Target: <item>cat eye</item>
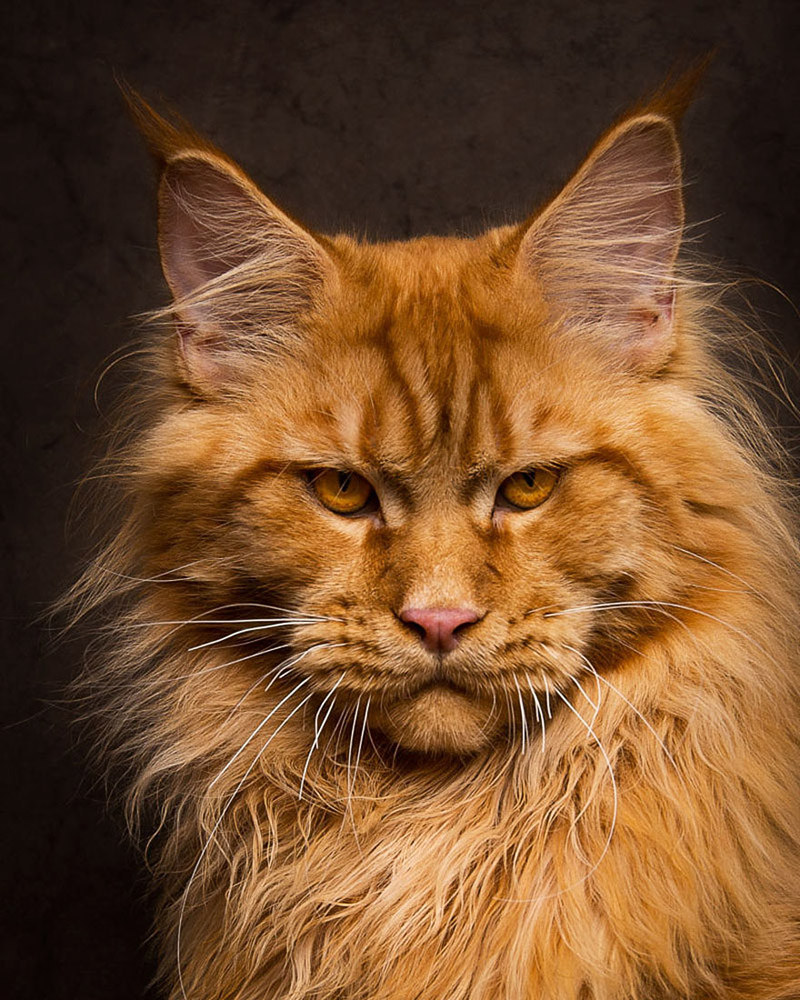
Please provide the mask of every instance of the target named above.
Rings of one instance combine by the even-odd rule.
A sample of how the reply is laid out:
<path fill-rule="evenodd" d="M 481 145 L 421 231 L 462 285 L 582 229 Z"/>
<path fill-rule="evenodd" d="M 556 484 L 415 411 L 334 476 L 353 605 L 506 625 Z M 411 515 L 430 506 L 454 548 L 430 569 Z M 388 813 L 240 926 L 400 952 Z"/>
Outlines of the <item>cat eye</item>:
<path fill-rule="evenodd" d="M 329 510 L 342 516 L 352 516 L 377 510 L 377 497 L 372 486 L 365 478 L 354 472 L 331 469 L 309 472 L 309 483 L 319 501 Z"/>
<path fill-rule="evenodd" d="M 553 491 L 559 479 L 559 474 L 558 470 L 543 467 L 524 470 L 513 474 L 505 479 L 500 485 L 497 496 L 498 506 L 522 510 L 530 510 L 540 505 L 547 500 Z"/>

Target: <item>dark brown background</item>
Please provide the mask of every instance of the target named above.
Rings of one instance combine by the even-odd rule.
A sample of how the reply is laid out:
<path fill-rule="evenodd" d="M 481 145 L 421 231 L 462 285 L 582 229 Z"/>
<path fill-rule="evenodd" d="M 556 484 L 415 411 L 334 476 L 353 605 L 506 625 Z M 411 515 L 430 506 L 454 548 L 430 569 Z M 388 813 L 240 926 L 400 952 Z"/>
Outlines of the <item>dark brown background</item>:
<path fill-rule="evenodd" d="M 79 505 L 71 538 L 64 537 L 68 504 L 114 393 L 113 377 L 95 409 L 91 391 L 104 359 L 136 335 L 128 317 L 165 300 L 155 247 L 152 172 L 113 83 L 117 71 L 150 97 L 165 96 L 242 163 L 276 201 L 313 226 L 387 236 L 479 229 L 486 222 L 517 218 L 559 187 L 609 120 L 656 85 L 672 66 L 718 46 L 718 55 L 685 125 L 690 220 L 701 223 L 704 249 L 773 281 L 797 301 L 800 296 L 797 181 L 800 137 L 797 4 L 791 0 L 709 0 L 684 3 L 548 1 L 544 2 L 368 3 L 315 0 L 259 3 L 254 0 L 83 4 L 17 0 L 0 39 L 7 82 L 1 91 L 6 139 L 2 156 L 5 232 L 1 406 L 3 569 L 8 585 L 1 619 L 7 650 L 2 677 L 3 753 L 0 953 L 9 967 L 0 977 L 3 996 L 52 1000 L 142 997 L 153 967 L 144 945 L 150 914 L 139 866 L 116 821 L 105 816 L 103 792 L 89 781 L 64 709 L 49 705 L 77 669 L 81 649 L 68 645 L 48 652 L 46 631 L 33 620 L 79 571 L 89 530 Z M 762 294 L 759 302 L 778 338 L 795 351 L 800 325 L 777 294 Z"/>

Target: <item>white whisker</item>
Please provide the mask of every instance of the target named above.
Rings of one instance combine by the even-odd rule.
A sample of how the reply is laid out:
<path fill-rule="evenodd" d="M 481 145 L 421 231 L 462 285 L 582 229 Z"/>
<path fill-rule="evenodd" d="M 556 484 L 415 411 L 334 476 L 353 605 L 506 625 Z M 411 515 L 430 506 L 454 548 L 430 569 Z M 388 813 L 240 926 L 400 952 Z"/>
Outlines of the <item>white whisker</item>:
<path fill-rule="evenodd" d="M 253 607 L 271 610 L 270 606 L 251 602 L 235 602 L 214 607 L 185 620 L 154 622 L 136 622 L 130 623 L 129 627 L 136 628 L 149 628 L 149 627 L 170 625 L 175 626 L 162 639 L 168 638 L 183 627 L 200 623 L 208 620 L 206 616 L 215 614 L 233 608 Z M 309 618 L 317 616 L 307 615 L 303 617 Z M 293 615 L 294 612 L 287 612 Z"/>
<path fill-rule="evenodd" d="M 511 701 L 510 693 L 505 689 L 503 692 L 506 702 L 506 709 L 510 727 L 510 732 L 509 736 L 512 747 L 516 741 L 516 713 Z"/>
<path fill-rule="evenodd" d="M 345 709 L 340 715 L 337 721 L 325 747 L 324 752 L 327 755 L 335 736 L 336 740 L 334 747 L 332 756 L 334 759 L 338 757 L 339 748 L 341 739 L 341 735 L 345 725 L 345 721 L 350 711 L 346 706 Z"/>
<path fill-rule="evenodd" d="M 314 719 L 314 738 L 306 760 L 302 774 L 298 795 L 298 800 L 302 799 L 303 790 L 310 761 L 314 751 L 318 746 L 320 737 L 325 726 L 335 705 L 336 699 L 335 693 L 345 676 L 344 671 L 337 682 L 321 701 Z M 321 724 L 318 724 L 319 717 L 326 703 L 333 695 L 333 699 Z"/>
<path fill-rule="evenodd" d="M 542 753 L 545 753 L 545 742 L 546 738 L 545 727 L 545 720 L 540 701 L 529 677 L 526 677 L 534 703 L 535 713 L 541 727 L 542 747 Z"/>
<path fill-rule="evenodd" d="M 592 707 L 596 715 L 599 710 L 599 700 L 596 702 L 591 699 L 588 695 L 578 679 L 578 678 L 572 676 L 571 680 L 586 700 Z"/>
<path fill-rule="evenodd" d="M 210 783 L 208 789 L 210 790 L 224 774 L 261 730 L 284 704 L 301 688 L 310 681 L 311 677 L 305 677 L 285 696 L 275 705 L 251 734 Z"/>
<path fill-rule="evenodd" d="M 356 725 L 362 697 L 363 696 L 359 695 L 354 711 L 347 757 L 347 792 L 348 808 L 352 814 L 352 806 L 351 802 L 352 794 L 352 778 L 351 765 Z"/>
<path fill-rule="evenodd" d="M 594 667 L 587 657 L 579 650 L 567 644 L 563 644 L 563 648 L 567 649 L 579 657 L 588 668 L 594 676 L 597 690 L 597 702 L 596 704 L 590 699 L 577 678 L 573 678 L 574 683 L 594 710 L 591 722 L 593 726 L 599 712 L 601 701 L 601 691 L 599 683 L 599 677 Z"/>
<path fill-rule="evenodd" d="M 361 848 L 352 807 L 352 800 L 354 781 L 354 776 L 351 769 L 352 755 L 355 736 L 356 725 L 362 696 L 359 695 L 354 711 L 347 757 L 347 797 L 346 806 L 343 816 L 343 823 L 349 815 L 355 842 L 359 853 L 361 853 Z"/>
<path fill-rule="evenodd" d="M 604 684 L 621 698 L 640 719 L 658 742 L 670 762 L 683 783 L 683 778 L 679 768 L 672 754 L 662 739 L 652 725 L 640 710 L 610 681 L 604 676 L 596 673 L 599 682 Z"/>
<path fill-rule="evenodd" d="M 674 549 L 714 568 L 740 583 L 746 588 L 746 591 L 761 599 L 770 606 L 775 608 L 775 605 L 764 595 L 750 585 L 748 581 L 724 567 L 718 563 L 693 551 L 677 545 L 673 545 Z"/>
<path fill-rule="evenodd" d="M 95 568 L 102 572 L 120 579 L 136 583 L 154 583 L 185 582 L 188 578 L 184 576 L 178 577 L 172 575 L 190 567 L 207 561 L 203 559 L 189 562 L 151 577 L 147 578 L 134 576 L 116 571 L 99 563 L 95 563 Z"/>
<path fill-rule="evenodd" d="M 302 624 L 315 623 L 324 619 L 306 617 L 297 619 L 293 618 L 272 618 L 211 619 L 166 620 L 155 622 L 134 623 L 135 627 L 167 626 L 172 625 L 207 625 L 211 626 L 228 625 L 237 625 L 282 624 L 291 623 Z"/>
<path fill-rule="evenodd" d="M 183 980 L 181 948 L 182 938 L 182 929 L 189 892 L 202 862 L 216 833 L 223 821 L 229 809 L 245 782 L 256 766 L 273 739 L 288 721 L 309 701 L 313 694 L 309 694 L 293 709 L 271 734 L 248 767 L 226 803 L 209 836 L 206 840 L 188 881 L 182 896 L 177 932 L 176 951 L 177 968 L 180 988 L 184 1000 L 188 1000 Z"/>
<path fill-rule="evenodd" d="M 634 608 L 638 607 L 651 608 L 662 613 L 683 625 L 686 625 L 664 609 L 668 608 L 686 611 L 695 614 L 713 621 L 729 630 L 734 634 L 744 639 L 769 658 L 771 662 L 775 662 L 774 657 L 748 634 L 730 623 L 710 613 L 694 607 L 673 602 L 649 600 L 609 602 L 574 607 L 548 613 L 543 617 L 553 617 L 590 610 L 600 610 Z"/>
<path fill-rule="evenodd" d="M 518 696 L 521 721 L 521 753 L 525 754 L 528 744 L 528 730 L 527 715 L 525 711 L 523 698 L 519 683 L 515 676 L 514 681 Z"/>
<path fill-rule="evenodd" d="M 285 660 L 271 668 L 257 678 L 253 682 L 228 712 L 224 721 L 224 725 L 228 723 L 242 704 L 256 688 L 260 686 L 262 682 L 272 675 L 271 679 L 264 690 L 268 692 L 271 687 L 282 675 L 282 671 L 287 660 Z"/>
<path fill-rule="evenodd" d="M 197 645 L 188 648 L 190 652 L 210 647 L 228 641 L 237 637 L 237 636 L 300 624 L 315 624 L 314 620 L 276 620 L 276 621 L 260 625 L 237 630 L 224 636 L 219 637 Z"/>
<path fill-rule="evenodd" d="M 552 714 L 549 685 L 546 674 L 542 670 L 542 677 L 545 690 L 546 702 L 546 708 L 548 719 L 552 720 Z"/>
<path fill-rule="evenodd" d="M 258 650 L 254 652 L 223 663 L 181 675 L 170 678 L 172 680 L 182 680 L 203 675 L 221 670 L 226 668 L 267 654 L 273 652 L 290 648 L 286 643 Z"/>
<path fill-rule="evenodd" d="M 546 894 L 536 897 L 538 901 L 555 898 L 569 892 L 589 879 L 602 862 L 609 850 L 616 826 L 618 813 L 618 791 L 612 763 L 605 748 L 594 730 L 574 707 L 558 688 L 554 686 L 555 695 L 562 700 L 567 707 L 578 719 L 595 742 L 602 756 L 612 784 L 613 804 L 611 821 L 607 838 L 600 855 L 587 873 L 575 882 L 554 893 Z M 499 897 L 506 902 L 527 903 L 532 900 L 528 898 Z M 576 818 L 576 822 L 585 811 L 585 806 Z"/>
<path fill-rule="evenodd" d="M 368 713 L 369 711 L 371 700 L 371 696 L 368 696 L 365 706 L 358 747 L 354 769 L 353 782 L 354 788 L 357 779 L 358 769 L 361 757 L 364 737 L 367 726 Z"/>
<path fill-rule="evenodd" d="M 275 667 L 265 673 L 253 683 L 232 708 L 226 717 L 225 722 L 227 723 L 241 704 L 258 685 L 271 674 L 275 674 L 264 691 L 269 691 L 273 684 L 279 679 L 293 672 L 294 666 L 311 653 L 320 649 L 335 648 L 347 645 L 346 643 L 317 643 L 295 655 L 285 659 Z"/>
<path fill-rule="evenodd" d="M 618 809 L 618 791 L 612 763 L 605 748 L 591 725 L 587 723 L 561 691 L 556 686 L 555 693 L 586 728 L 587 732 L 594 740 L 604 759 L 612 783 L 613 797 L 612 817 L 608 836 L 603 849 L 599 857 L 595 862 L 589 872 L 568 889 L 571 889 L 587 880 L 598 868 L 608 852 L 616 825 Z"/>

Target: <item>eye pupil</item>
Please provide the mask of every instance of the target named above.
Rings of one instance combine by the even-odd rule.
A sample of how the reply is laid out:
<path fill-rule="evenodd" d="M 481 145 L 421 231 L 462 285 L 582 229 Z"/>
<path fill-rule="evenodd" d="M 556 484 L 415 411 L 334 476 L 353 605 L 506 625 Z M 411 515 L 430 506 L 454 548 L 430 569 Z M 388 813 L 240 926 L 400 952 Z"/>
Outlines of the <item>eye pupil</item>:
<path fill-rule="evenodd" d="M 545 502 L 551 494 L 559 478 L 559 470 L 546 467 L 538 467 L 518 471 L 510 476 L 501 483 L 498 492 L 499 505 L 518 510 L 531 510 Z"/>
<path fill-rule="evenodd" d="M 377 497 L 370 483 L 362 476 L 352 471 L 333 469 L 323 469 L 319 470 L 309 470 L 306 474 L 307 481 L 319 501 L 332 512 L 345 516 L 368 512 L 377 508 Z"/>

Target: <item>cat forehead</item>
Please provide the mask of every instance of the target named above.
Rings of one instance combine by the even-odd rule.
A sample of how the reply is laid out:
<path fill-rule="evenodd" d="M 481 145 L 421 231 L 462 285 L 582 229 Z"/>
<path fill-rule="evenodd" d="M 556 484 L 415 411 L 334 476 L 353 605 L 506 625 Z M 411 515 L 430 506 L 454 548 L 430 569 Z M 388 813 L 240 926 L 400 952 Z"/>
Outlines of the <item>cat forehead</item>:
<path fill-rule="evenodd" d="M 592 402 L 603 394 L 588 381 L 576 379 L 574 365 L 567 359 L 544 352 L 527 351 L 525 345 L 474 326 L 458 331 L 424 329 L 404 318 L 395 324 L 340 344 L 338 348 L 298 360 L 286 374 L 277 402 L 283 428 L 281 453 L 300 463 L 318 455 L 315 464 L 378 468 L 388 476 L 458 471 L 464 480 L 478 480 L 495 468 L 557 459 L 585 448 L 594 423 Z"/>
<path fill-rule="evenodd" d="M 265 408 L 278 458 L 310 465 L 348 466 L 376 470 L 386 479 L 456 474 L 461 483 L 478 482 L 498 470 L 562 458 L 587 449 L 594 430 L 593 403 L 615 391 L 592 358 L 567 342 L 530 289 L 518 290 L 499 253 L 505 231 L 494 231 L 474 240 L 430 237 L 394 244 L 360 245 L 341 237 L 336 242 L 342 277 L 339 287 L 312 319 L 296 347 L 265 380 Z"/>
<path fill-rule="evenodd" d="M 530 289 L 522 296 L 503 257 L 503 230 L 493 230 L 477 238 L 424 237 L 402 242 L 358 245 L 341 238 L 335 242 L 341 254 L 340 280 L 317 326 L 309 330 L 316 351 L 353 349 L 424 366 L 424 374 L 430 379 L 442 374 L 449 386 L 457 370 L 488 372 L 499 363 L 508 362 L 500 356 L 503 350 L 527 340 L 526 350 L 518 355 L 521 363 L 539 348 L 547 350 L 546 308 Z"/>

